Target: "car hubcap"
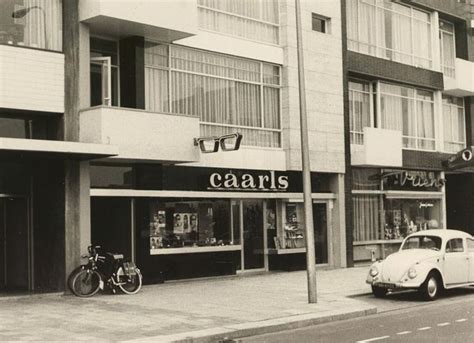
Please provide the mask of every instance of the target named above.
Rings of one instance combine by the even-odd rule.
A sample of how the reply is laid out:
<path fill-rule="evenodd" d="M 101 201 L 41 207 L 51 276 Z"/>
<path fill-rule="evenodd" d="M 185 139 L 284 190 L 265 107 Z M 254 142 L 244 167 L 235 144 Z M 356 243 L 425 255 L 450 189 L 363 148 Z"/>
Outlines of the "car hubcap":
<path fill-rule="evenodd" d="M 437 290 L 437 283 L 435 278 L 430 278 L 427 285 L 428 292 L 430 296 L 431 297 L 432 297 L 436 294 Z"/>

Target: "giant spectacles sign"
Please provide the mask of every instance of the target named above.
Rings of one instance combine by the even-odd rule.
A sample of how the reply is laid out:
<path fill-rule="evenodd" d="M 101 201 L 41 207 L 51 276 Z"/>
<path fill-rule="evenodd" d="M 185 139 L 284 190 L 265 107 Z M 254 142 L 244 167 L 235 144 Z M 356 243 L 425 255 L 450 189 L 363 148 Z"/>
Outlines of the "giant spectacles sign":
<path fill-rule="evenodd" d="M 273 170 L 268 172 L 263 172 L 260 174 L 254 175 L 247 173 L 237 175 L 231 172 L 225 173 L 216 172 L 211 174 L 209 178 L 209 185 L 208 190 L 228 190 L 263 191 L 286 191 L 289 186 L 289 180 L 287 175 L 281 175 L 277 176 Z"/>

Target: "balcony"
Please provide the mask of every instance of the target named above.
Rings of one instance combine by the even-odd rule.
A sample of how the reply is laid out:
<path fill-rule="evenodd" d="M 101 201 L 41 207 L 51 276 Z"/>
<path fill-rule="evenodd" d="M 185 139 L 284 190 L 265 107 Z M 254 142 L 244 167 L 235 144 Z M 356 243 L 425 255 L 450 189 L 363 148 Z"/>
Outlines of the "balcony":
<path fill-rule="evenodd" d="M 197 5 L 195 0 L 152 1 L 146 0 L 137 0 L 117 3 L 115 0 L 80 0 L 79 17 L 81 21 L 89 25 L 93 33 L 106 35 L 114 37 L 141 36 L 151 39 L 157 39 L 161 41 L 170 42 L 197 34 L 198 29 L 197 16 Z"/>
<path fill-rule="evenodd" d="M 118 147 L 119 153 L 114 159 L 132 162 L 160 161 L 166 163 L 172 163 L 195 162 L 199 160 L 199 149 L 194 144 L 194 138 L 199 136 L 199 118 L 182 115 L 174 115 L 149 112 L 142 110 L 102 106 L 90 108 L 80 112 L 80 123 L 81 127 L 80 136 L 80 142 L 102 144 L 110 144 Z"/>
<path fill-rule="evenodd" d="M 455 64 L 455 78 L 448 77 L 444 76 L 444 89 L 443 93 L 449 95 L 459 97 L 474 96 L 474 64 L 473 62 L 457 58 Z"/>
<path fill-rule="evenodd" d="M 60 113 L 64 113 L 64 55 L 59 53 L 32 49 L 21 48 L 16 46 L 0 45 L 0 108 L 7 108 L 19 110 L 45 112 Z"/>
<path fill-rule="evenodd" d="M 351 164 L 354 166 L 369 166 L 392 167 L 402 167 L 402 135 L 401 131 L 390 130 L 375 128 L 365 127 L 363 137 L 364 141 L 364 145 L 351 144 Z"/>

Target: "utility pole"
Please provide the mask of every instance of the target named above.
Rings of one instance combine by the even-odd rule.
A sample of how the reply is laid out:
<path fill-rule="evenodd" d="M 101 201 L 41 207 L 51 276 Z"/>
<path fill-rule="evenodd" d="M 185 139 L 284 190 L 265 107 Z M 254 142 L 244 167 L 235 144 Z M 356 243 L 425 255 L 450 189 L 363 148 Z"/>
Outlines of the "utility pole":
<path fill-rule="evenodd" d="M 299 88 L 300 118 L 301 146 L 304 202 L 305 224 L 306 248 L 307 279 L 308 287 L 308 303 L 317 303 L 316 265 L 313 223 L 313 213 L 312 208 L 310 163 L 309 154 L 309 144 L 306 105 L 304 67 L 302 30 L 301 23 L 301 15 L 300 0 L 295 0 L 297 39 L 298 70 Z"/>

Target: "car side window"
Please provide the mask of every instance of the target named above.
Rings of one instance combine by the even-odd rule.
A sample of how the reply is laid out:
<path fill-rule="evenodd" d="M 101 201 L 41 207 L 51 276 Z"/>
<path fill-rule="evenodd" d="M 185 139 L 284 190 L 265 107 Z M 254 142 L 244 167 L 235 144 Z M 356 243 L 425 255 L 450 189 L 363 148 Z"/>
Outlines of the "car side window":
<path fill-rule="evenodd" d="M 467 238 L 467 246 L 468 252 L 474 252 L 474 239 Z"/>
<path fill-rule="evenodd" d="M 463 242 L 461 238 L 456 238 L 458 239 L 452 239 L 447 242 L 446 247 L 446 253 L 458 252 L 462 252 L 464 251 Z"/>

